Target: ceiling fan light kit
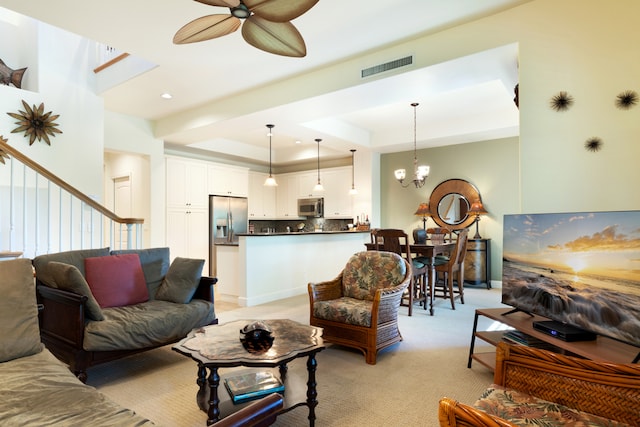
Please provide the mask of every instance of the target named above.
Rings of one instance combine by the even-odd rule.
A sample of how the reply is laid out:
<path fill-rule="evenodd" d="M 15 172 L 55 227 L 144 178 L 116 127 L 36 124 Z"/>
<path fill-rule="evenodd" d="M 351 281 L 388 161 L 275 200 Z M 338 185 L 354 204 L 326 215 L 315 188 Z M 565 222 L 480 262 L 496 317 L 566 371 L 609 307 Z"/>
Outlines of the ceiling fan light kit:
<path fill-rule="evenodd" d="M 259 49 L 267 52 L 283 56 L 302 57 L 306 56 L 306 45 L 301 35 L 290 21 L 302 15 L 315 5 L 319 0 L 198 0 L 194 1 L 208 5 L 229 8 L 231 14 L 216 14 L 204 16 L 194 20 L 185 25 L 177 31 L 173 39 L 174 44 L 181 44 L 198 42 L 220 37 L 236 31 L 241 25 L 241 18 L 244 22 L 241 33 L 246 42 Z"/>

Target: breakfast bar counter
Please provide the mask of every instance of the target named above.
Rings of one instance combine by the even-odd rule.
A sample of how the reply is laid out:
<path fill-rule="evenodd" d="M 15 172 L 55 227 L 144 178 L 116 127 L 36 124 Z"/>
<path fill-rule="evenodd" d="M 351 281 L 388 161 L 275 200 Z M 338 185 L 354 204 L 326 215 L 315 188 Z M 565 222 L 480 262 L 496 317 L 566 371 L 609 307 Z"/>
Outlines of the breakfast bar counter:
<path fill-rule="evenodd" d="M 366 250 L 364 244 L 370 240 L 369 232 L 349 231 L 317 231 L 319 232 L 238 234 L 239 244 L 235 247 L 230 246 L 218 248 L 217 290 L 219 299 L 243 306 L 251 306 L 307 293 L 307 283 L 330 280 L 338 275 L 350 257 L 354 253 Z"/>

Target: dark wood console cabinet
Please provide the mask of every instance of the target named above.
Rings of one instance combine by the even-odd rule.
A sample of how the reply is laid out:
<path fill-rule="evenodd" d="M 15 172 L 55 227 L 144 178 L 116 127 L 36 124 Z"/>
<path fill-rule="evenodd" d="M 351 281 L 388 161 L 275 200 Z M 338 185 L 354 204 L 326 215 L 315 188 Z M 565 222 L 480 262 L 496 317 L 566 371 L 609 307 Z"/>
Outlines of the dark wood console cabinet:
<path fill-rule="evenodd" d="M 467 367 L 471 368 L 473 360 L 495 371 L 495 351 L 488 351 L 484 349 L 480 352 L 475 352 L 476 339 L 479 339 L 495 347 L 502 339 L 505 330 L 492 330 L 478 331 L 478 318 L 483 317 L 498 322 L 543 341 L 556 347 L 559 353 L 600 361 L 615 363 L 636 363 L 639 356 L 640 348 L 635 347 L 600 335 L 595 341 L 588 341 L 566 342 L 541 332 L 534 329 L 532 323 L 537 320 L 549 320 L 539 316 L 532 316 L 523 312 L 513 312 L 511 307 L 504 308 L 476 309 Z"/>
<path fill-rule="evenodd" d="M 491 288 L 491 267 L 490 260 L 491 256 L 490 251 L 490 245 L 491 239 L 479 239 L 469 239 L 467 245 L 467 250 L 464 262 L 464 282 L 476 285 L 486 283 L 487 289 Z"/>

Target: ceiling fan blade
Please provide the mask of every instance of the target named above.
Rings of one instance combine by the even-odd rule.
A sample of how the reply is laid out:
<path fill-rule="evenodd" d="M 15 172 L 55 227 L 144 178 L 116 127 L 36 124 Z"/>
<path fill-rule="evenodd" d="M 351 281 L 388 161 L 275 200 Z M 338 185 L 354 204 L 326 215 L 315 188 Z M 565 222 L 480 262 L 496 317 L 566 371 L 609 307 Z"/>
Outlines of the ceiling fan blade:
<path fill-rule="evenodd" d="M 285 22 L 290 21 L 300 16 L 306 12 L 320 0 L 243 0 L 244 4 L 256 15 L 267 20 L 275 22 Z"/>
<path fill-rule="evenodd" d="M 223 7 L 231 8 L 236 7 L 240 4 L 240 0 L 194 0 L 196 1 L 207 5 Z"/>
<path fill-rule="evenodd" d="M 174 36 L 173 41 L 174 44 L 183 44 L 203 41 L 223 36 L 231 33 L 237 30 L 240 25 L 240 20 L 230 15 L 215 14 L 201 17 L 190 22 L 178 30 Z"/>
<path fill-rule="evenodd" d="M 304 57 L 306 54 L 306 46 L 302 37 L 296 28 L 289 22 L 272 22 L 253 14 L 250 18 L 246 19 L 242 27 L 242 36 L 248 43 L 257 48 L 267 52 L 283 56 L 298 57 Z"/>

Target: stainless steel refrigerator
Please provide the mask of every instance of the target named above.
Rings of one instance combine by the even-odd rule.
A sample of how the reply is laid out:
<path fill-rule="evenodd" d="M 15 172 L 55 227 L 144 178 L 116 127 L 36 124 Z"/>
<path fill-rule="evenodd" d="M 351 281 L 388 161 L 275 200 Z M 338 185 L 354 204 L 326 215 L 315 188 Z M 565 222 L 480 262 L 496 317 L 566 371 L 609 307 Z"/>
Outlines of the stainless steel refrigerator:
<path fill-rule="evenodd" d="M 216 196 L 210 196 L 209 201 L 210 234 L 209 238 L 210 244 L 209 275 L 215 277 L 217 273 L 216 260 L 216 245 L 238 245 L 238 233 L 247 233 L 248 225 L 248 199 L 244 197 Z"/>

